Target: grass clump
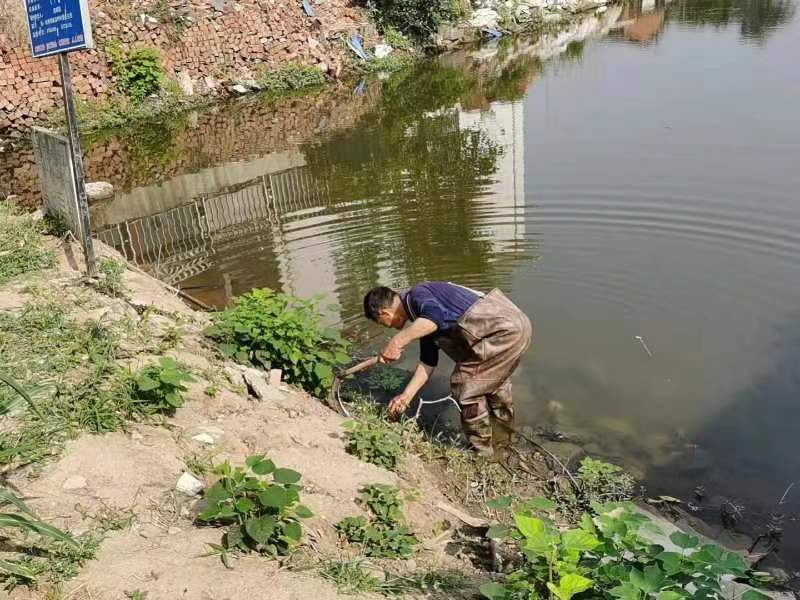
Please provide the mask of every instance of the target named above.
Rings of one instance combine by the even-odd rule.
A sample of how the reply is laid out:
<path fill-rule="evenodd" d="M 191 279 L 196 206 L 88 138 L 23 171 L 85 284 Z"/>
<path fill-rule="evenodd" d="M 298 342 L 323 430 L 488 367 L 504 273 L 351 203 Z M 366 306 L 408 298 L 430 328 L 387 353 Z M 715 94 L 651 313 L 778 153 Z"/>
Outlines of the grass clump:
<path fill-rule="evenodd" d="M 437 30 L 439 25 L 445 22 L 454 20 L 458 15 L 458 5 L 452 0 L 375 0 L 370 3 L 372 16 L 381 30 L 395 29 L 416 38 L 423 39 L 429 39 Z"/>
<path fill-rule="evenodd" d="M 603 461 L 588 457 L 583 459 L 578 470 L 578 475 L 582 485 L 583 496 L 587 501 L 604 502 L 617 502 L 629 500 L 633 498 L 636 486 L 634 478 L 620 467 Z"/>
<path fill-rule="evenodd" d="M 162 413 L 173 414 L 177 408 L 183 407 L 184 399 L 184 393 L 188 390 L 184 384 L 196 381 L 186 369 L 171 357 L 162 357 L 157 364 L 149 365 L 132 376 L 132 394 L 134 402 L 138 403 L 139 410 L 144 413 Z"/>
<path fill-rule="evenodd" d="M 394 52 L 382 58 L 374 58 L 361 65 L 368 73 L 393 73 L 409 67 L 413 65 L 414 61 L 411 55 L 403 53 Z"/>
<path fill-rule="evenodd" d="M 42 239 L 43 225 L 30 217 L 22 214 L 6 201 L 0 204 L 0 285 L 20 275 L 55 266 L 55 254 L 43 246 Z"/>
<path fill-rule="evenodd" d="M 283 93 L 304 90 L 323 86 L 328 82 L 325 74 L 316 67 L 291 62 L 282 65 L 276 70 L 265 70 L 259 78 L 259 84 L 267 91 L 275 93 Z"/>
<path fill-rule="evenodd" d="M 245 467 L 233 467 L 226 461 L 213 470 L 221 478 L 205 495 L 206 508 L 198 517 L 198 522 L 228 526 L 221 544 L 212 546 L 213 552 L 219 554 L 224 564 L 229 567 L 229 551 L 253 551 L 272 556 L 289 554 L 302 539 L 303 530 L 300 520 L 314 516 L 308 508 L 299 503 L 302 486 L 297 485 L 301 478 L 300 473 L 287 468 L 277 468 L 274 463 L 263 455 L 254 455 L 247 458 Z"/>
<path fill-rule="evenodd" d="M 456 571 L 445 571 L 427 570 L 422 572 L 402 575 L 393 575 L 387 572 L 382 572 L 380 577 L 373 574 L 379 571 L 363 560 L 326 560 L 321 563 L 319 570 L 321 576 L 335 585 L 341 593 L 354 595 L 370 593 L 378 593 L 391 598 L 413 592 L 434 593 L 441 593 L 457 591 L 465 588 L 468 583 L 464 575 Z"/>
<path fill-rule="evenodd" d="M 480 587 L 483 596 L 492 600 L 515 600 L 525 598 L 556 598 L 563 600 L 580 597 L 610 600 L 617 598 L 636 600 L 678 600 L 692 598 L 722 599 L 721 583 L 724 578 L 748 576 L 749 569 L 741 557 L 714 544 L 701 544 L 698 538 L 682 532 L 674 532 L 669 539 L 680 551 L 665 551 L 664 547 L 650 543 L 640 533 L 643 529 L 656 527 L 647 517 L 635 511 L 632 505 L 623 503 L 593 504 L 593 512 L 583 514 L 577 527 L 559 531 L 549 516 L 550 505 L 539 507 L 545 499 L 535 499 L 511 508 L 514 525 L 510 527 L 492 527 L 490 537 L 505 539 L 519 548 L 523 563 L 504 577 L 501 583 L 488 583 Z M 759 600 L 767 596 L 751 590 L 743 595 L 743 600 Z"/>
<path fill-rule="evenodd" d="M 325 397 L 333 382 L 335 368 L 349 361 L 349 345 L 337 331 L 324 327 L 322 323 L 323 315 L 319 308 L 319 298 L 304 300 L 267 289 L 257 289 L 236 299 L 233 307 L 215 315 L 214 324 L 205 331 L 206 335 L 218 343 L 218 347 L 223 356 L 232 358 L 241 363 L 266 369 L 277 368 L 281 369 L 287 382 L 298 385 L 308 392 L 319 397 Z"/>
<path fill-rule="evenodd" d="M 400 490 L 394 486 L 379 484 L 370 484 L 363 488 L 360 495 L 360 501 L 370 513 L 369 519 L 362 516 L 345 518 L 336 525 L 337 530 L 346 541 L 360 546 L 365 556 L 380 558 L 406 558 L 414 554 L 415 547 L 419 542 L 405 522 L 400 495 Z"/>

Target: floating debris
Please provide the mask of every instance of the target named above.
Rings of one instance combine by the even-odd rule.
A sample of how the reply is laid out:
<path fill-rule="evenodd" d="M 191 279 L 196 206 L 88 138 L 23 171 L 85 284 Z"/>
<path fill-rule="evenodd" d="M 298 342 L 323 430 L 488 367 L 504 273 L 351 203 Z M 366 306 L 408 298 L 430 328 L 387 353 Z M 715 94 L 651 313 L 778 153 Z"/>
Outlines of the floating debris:
<path fill-rule="evenodd" d="M 645 342 L 642 336 L 637 336 L 634 338 L 639 341 L 645 351 L 650 358 L 653 359 L 654 357 L 652 353 Z"/>

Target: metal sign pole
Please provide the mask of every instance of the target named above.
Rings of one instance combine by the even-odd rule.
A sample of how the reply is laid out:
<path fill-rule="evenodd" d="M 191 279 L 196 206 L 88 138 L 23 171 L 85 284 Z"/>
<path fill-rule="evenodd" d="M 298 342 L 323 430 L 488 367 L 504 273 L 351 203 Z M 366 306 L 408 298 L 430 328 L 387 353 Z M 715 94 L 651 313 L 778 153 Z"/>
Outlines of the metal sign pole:
<path fill-rule="evenodd" d="M 94 277 L 97 273 L 96 261 L 91 231 L 88 203 L 85 186 L 83 161 L 78 132 L 76 111 L 73 94 L 70 65 L 66 51 L 58 54 L 59 68 L 62 84 L 64 103 L 68 132 L 68 139 L 72 161 L 78 213 L 80 221 L 80 232 L 88 277 Z"/>

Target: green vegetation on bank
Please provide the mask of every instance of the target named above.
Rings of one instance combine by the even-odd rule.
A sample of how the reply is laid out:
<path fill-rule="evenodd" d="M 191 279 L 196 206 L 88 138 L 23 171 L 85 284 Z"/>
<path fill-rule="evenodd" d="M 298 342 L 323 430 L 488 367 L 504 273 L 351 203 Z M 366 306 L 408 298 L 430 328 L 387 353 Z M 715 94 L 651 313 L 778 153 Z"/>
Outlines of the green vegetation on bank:
<path fill-rule="evenodd" d="M 301 540 L 303 532 L 301 521 L 314 515 L 308 508 L 299 503 L 302 486 L 298 485 L 302 475 L 290 469 L 279 468 L 269 459 L 262 455 L 254 455 L 247 458 L 245 466 L 232 467 L 227 461 L 216 467 L 213 472 L 221 477 L 219 481 L 205 493 L 204 500 L 207 507 L 198 517 L 198 522 L 227 526 L 221 544 L 211 546 L 215 553 L 219 553 L 224 564 L 230 567 L 228 553 L 232 551 L 254 551 L 272 556 L 289 554 Z"/>
<path fill-rule="evenodd" d="M 374 0 L 370 5 L 370 15 L 381 30 L 393 29 L 420 39 L 426 40 L 432 37 L 442 23 L 455 20 L 464 14 L 464 4 L 459 0 Z"/>
<path fill-rule="evenodd" d="M 731 577 L 748 580 L 749 570 L 742 557 L 713 544 L 702 544 L 696 537 L 680 532 L 670 535 L 670 541 L 677 549 L 672 550 L 648 540 L 647 532 L 659 532 L 655 524 L 628 503 L 593 504 L 592 512 L 583 514 L 578 522 L 569 527 L 558 527 L 554 518 L 556 506 L 545 499 L 515 504 L 512 508 L 514 524 L 510 527 L 493 527 L 489 535 L 509 542 L 518 550 L 522 559 L 497 583 L 487 583 L 480 588 L 483 595 L 491 600 L 527 600 L 550 599 L 569 600 L 574 597 L 603 599 L 642 600 L 720 599 L 728 597 L 723 593 L 723 579 Z M 759 600 L 767 597 L 759 592 L 747 591 L 742 600 Z"/>
<path fill-rule="evenodd" d="M 217 342 L 220 351 L 224 357 L 233 359 L 242 364 L 260 367 L 266 370 L 281 369 L 285 380 L 321 398 L 325 397 L 332 386 L 335 368 L 349 361 L 349 345 L 338 331 L 323 326 L 324 316 L 319 307 L 320 297 L 305 300 L 264 288 L 254 290 L 237 298 L 231 308 L 214 315 L 214 324 L 206 330 L 206 335 Z"/>
<path fill-rule="evenodd" d="M 265 69 L 260 76 L 258 82 L 265 91 L 276 93 L 296 92 L 320 87 L 326 84 L 328 80 L 324 73 L 315 67 L 291 62 L 282 65 L 277 69 Z"/>
<path fill-rule="evenodd" d="M 376 558 L 406 558 L 414 554 L 419 541 L 406 523 L 402 510 L 401 491 L 394 486 L 379 484 L 370 484 L 361 489 L 360 502 L 369 512 L 369 516 L 347 517 L 338 523 L 336 527 L 343 539 L 359 547 L 364 556 Z"/>
<path fill-rule="evenodd" d="M 114 42 L 106 46 L 112 73 L 119 91 L 136 103 L 140 103 L 149 96 L 158 92 L 161 88 L 165 78 L 159 51 L 152 47 L 139 47 L 127 51 Z"/>

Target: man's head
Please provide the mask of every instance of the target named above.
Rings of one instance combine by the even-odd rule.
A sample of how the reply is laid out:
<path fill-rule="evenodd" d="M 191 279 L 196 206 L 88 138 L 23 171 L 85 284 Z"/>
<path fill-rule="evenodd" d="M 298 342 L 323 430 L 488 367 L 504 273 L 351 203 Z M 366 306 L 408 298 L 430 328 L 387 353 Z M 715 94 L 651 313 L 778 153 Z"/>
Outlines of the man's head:
<path fill-rule="evenodd" d="M 402 329 L 408 319 L 408 317 L 399 294 L 390 288 L 381 286 L 374 288 L 367 293 L 364 298 L 364 310 L 366 318 L 370 319 L 386 327 L 398 329 Z"/>

